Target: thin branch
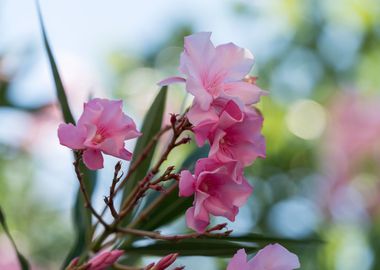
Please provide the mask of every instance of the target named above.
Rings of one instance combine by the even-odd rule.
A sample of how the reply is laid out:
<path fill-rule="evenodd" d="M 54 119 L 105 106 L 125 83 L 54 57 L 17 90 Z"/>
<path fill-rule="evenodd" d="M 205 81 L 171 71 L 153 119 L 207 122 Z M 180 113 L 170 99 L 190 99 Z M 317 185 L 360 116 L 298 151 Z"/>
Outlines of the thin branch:
<path fill-rule="evenodd" d="M 80 161 L 82 157 L 82 153 L 78 153 L 74 162 L 73 163 L 75 170 L 76 175 L 80 185 L 80 189 L 85 201 L 84 204 L 85 208 L 88 208 L 91 212 L 104 227 L 108 230 L 109 226 L 103 219 L 96 211 L 93 206 L 92 207 L 91 201 L 86 189 L 84 182 L 83 175 L 80 170 Z"/>
<path fill-rule="evenodd" d="M 149 215 L 151 211 L 152 211 L 157 207 L 158 207 L 161 202 L 172 192 L 178 187 L 178 183 L 173 184 L 168 190 L 166 190 L 148 206 L 145 210 L 141 212 L 137 218 L 128 225 L 128 228 L 132 228 L 137 226 L 140 222 L 144 221 Z"/>
<path fill-rule="evenodd" d="M 105 199 L 104 198 L 106 204 L 110 209 L 112 215 L 116 220 L 119 216 L 114 205 L 115 189 L 118 182 L 119 182 L 123 174 L 121 174 L 121 176 L 118 176 L 121 169 L 121 163 L 119 160 L 115 166 L 114 174 L 112 184 L 110 187 L 110 190 L 108 198 L 106 196 Z"/>

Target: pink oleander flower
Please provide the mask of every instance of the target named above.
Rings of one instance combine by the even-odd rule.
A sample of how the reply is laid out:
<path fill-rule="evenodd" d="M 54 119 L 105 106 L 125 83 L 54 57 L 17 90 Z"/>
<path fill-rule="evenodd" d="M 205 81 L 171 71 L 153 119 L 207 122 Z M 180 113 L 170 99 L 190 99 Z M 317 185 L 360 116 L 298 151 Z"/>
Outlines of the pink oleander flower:
<path fill-rule="evenodd" d="M 172 253 L 162 258 L 159 262 L 148 265 L 145 270 L 164 270 L 174 263 L 178 256 L 178 253 Z"/>
<path fill-rule="evenodd" d="M 292 270 L 300 268 L 300 264 L 297 256 L 278 244 L 270 244 L 265 247 L 258 252 L 251 260 L 247 261 L 247 255 L 244 249 L 240 249 L 233 257 L 227 266 L 227 270 Z"/>
<path fill-rule="evenodd" d="M 233 123 L 232 125 L 223 125 L 223 122 L 219 124 L 217 128 L 208 137 L 211 146 L 209 154 L 209 157 L 213 157 L 221 162 L 227 162 L 235 160 L 239 161 L 245 166 L 250 165 L 257 157 L 265 158 L 265 140 L 261 132 L 263 121 L 263 117 L 257 110 L 247 107 L 244 112 L 244 117 L 242 121 Z"/>
<path fill-rule="evenodd" d="M 61 124 L 58 129 L 58 136 L 61 144 L 75 150 L 83 150 L 83 161 L 88 168 L 94 170 L 103 168 L 103 159 L 102 152 L 125 160 L 130 160 L 133 154 L 124 148 L 124 141 L 130 139 L 135 138 L 141 135 L 136 129 L 134 121 L 122 111 L 122 100 L 112 100 L 95 98 L 84 104 L 84 109 L 83 113 L 80 117 L 76 126 L 72 124 Z"/>
<path fill-rule="evenodd" d="M 195 138 L 198 145 L 202 146 L 209 137 L 215 130 L 218 127 L 222 128 L 226 128 L 236 123 L 243 121 L 244 117 L 244 106 L 242 109 L 235 100 L 230 100 L 219 98 L 213 101 L 208 111 L 203 111 L 198 104 L 194 103 L 188 112 L 187 116 L 190 122 L 193 126 L 193 131 L 195 134 Z"/>
<path fill-rule="evenodd" d="M 210 158 L 204 158 L 197 161 L 195 168 L 195 173 L 193 176 L 187 169 L 181 172 L 179 184 L 179 195 L 182 197 L 187 197 L 194 194 L 194 198 L 193 207 L 189 208 L 186 213 L 186 220 L 188 226 L 198 232 L 204 232 L 210 221 L 209 215 L 219 216 L 223 216 L 234 222 L 240 206 L 244 205 L 253 190 L 243 175 L 243 166 L 238 162 L 234 161 L 222 163 Z"/>
<path fill-rule="evenodd" d="M 237 98 L 241 103 L 249 105 L 258 102 L 260 97 L 264 92 L 252 82 L 248 82 L 244 80 L 250 71 L 254 63 L 253 56 L 248 50 L 237 46 L 232 43 L 223 44 L 215 47 L 210 39 L 212 33 L 202 32 L 185 37 L 184 42 L 184 50 L 181 56 L 179 69 L 181 73 L 185 75 L 186 79 L 181 77 L 171 77 L 160 82 L 159 85 L 166 85 L 179 82 L 185 82 L 187 91 L 195 97 L 195 102 L 200 106 L 202 110 L 208 110 L 214 98 L 223 97 L 228 99 Z"/>
<path fill-rule="evenodd" d="M 109 267 L 116 262 L 119 258 L 119 257 L 123 255 L 124 251 L 120 250 L 115 250 L 111 251 L 106 251 L 101 253 L 90 259 L 87 263 L 83 265 L 78 267 L 77 264 L 79 260 L 79 258 L 74 258 L 66 269 L 67 270 L 74 270 L 79 268 L 85 270 L 104 270 Z"/>

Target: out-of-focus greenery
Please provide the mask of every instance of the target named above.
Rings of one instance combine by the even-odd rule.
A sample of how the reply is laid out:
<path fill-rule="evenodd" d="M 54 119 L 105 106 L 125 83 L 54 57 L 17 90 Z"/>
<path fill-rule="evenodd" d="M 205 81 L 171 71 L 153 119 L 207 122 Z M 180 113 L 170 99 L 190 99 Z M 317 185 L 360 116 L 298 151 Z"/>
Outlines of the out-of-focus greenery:
<path fill-rule="evenodd" d="M 259 107 L 265 118 L 264 131 L 267 143 L 267 158 L 259 161 L 245 171 L 255 187 L 254 194 L 238 220 L 246 231 L 298 238 L 319 235 L 325 240 L 324 244 L 290 248 L 301 257 L 302 269 L 329 270 L 380 270 L 380 209 L 364 205 L 368 195 L 353 179 L 359 175 L 368 177 L 374 187 L 375 201 L 379 196 L 380 175 L 369 166 L 361 165 L 354 175 L 346 176 L 344 183 L 350 191 L 348 200 L 361 209 L 332 208 L 325 183 L 331 180 L 324 164 L 329 139 L 327 135 L 337 123 L 331 122 L 335 102 L 346 95 L 356 93 L 357 99 L 377 99 L 380 94 L 380 3 L 376 0 L 309 0 L 305 1 L 283 0 L 252 3 L 244 1 L 230 4 L 231 16 L 242 24 L 248 36 L 250 27 L 261 27 L 260 35 L 251 38 L 253 46 L 248 46 L 256 56 L 254 74 L 259 77 L 258 84 L 269 91 L 269 96 L 263 98 Z M 10 227 L 23 248 L 28 251 L 34 262 L 45 269 L 53 269 L 60 263 L 73 239 L 67 216 L 62 216 L 59 211 L 30 192 L 35 177 L 33 157 L 18 146 L 4 143 L 0 148 L 0 202 L 7 214 Z M 110 52 L 107 60 L 112 74 L 109 82 L 110 96 L 122 98 L 136 114 L 141 116 L 154 96 L 157 81 L 168 75 L 176 74 L 184 36 L 198 30 L 190 23 L 178 24 L 170 39 L 143 55 L 137 56 L 121 49 Z M 31 114 L 38 112 L 39 108 L 21 108 L 8 98 L 8 85 L 12 83 L 13 77 L 0 75 L 0 109 L 9 108 Z M 179 111 L 185 94 L 181 86 L 174 86 L 169 93 L 168 112 Z M 373 144 L 374 153 L 366 157 L 364 164 L 378 164 L 380 153 L 379 140 Z M 179 165 L 190 148 L 169 159 Z M 220 260 L 217 269 L 225 269 L 225 260 Z M 380 131 L 380 119 L 373 127 Z M 265 46 L 258 47 L 257 43 L 263 44 L 262 39 L 266 39 Z M 266 29 L 274 34 L 268 38 Z M 358 128 L 357 133 L 364 132 Z"/>

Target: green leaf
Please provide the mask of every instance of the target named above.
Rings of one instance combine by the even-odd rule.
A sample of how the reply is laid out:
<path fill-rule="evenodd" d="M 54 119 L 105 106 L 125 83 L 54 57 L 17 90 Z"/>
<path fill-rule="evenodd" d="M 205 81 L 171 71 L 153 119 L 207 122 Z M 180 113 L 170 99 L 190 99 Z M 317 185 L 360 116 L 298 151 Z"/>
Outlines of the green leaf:
<path fill-rule="evenodd" d="M 232 255 L 236 253 L 237 250 L 244 248 L 248 254 L 257 251 L 258 247 L 246 244 L 237 243 L 225 240 L 207 239 L 185 239 L 177 242 L 157 241 L 151 244 L 145 246 L 139 247 L 134 247 L 124 248 L 127 254 L 135 254 L 157 256 L 163 256 L 175 252 L 179 253 L 180 256 L 221 256 L 232 257 Z"/>
<path fill-rule="evenodd" d="M 120 247 L 123 249 L 129 254 L 152 255 L 162 256 L 174 251 L 179 253 L 182 256 L 231 256 L 239 249 L 244 248 L 248 254 L 256 251 L 271 243 L 278 243 L 287 246 L 293 245 L 294 246 L 317 244 L 323 243 L 323 241 L 317 238 L 299 239 L 295 239 L 267 236 L 251 233 L 246 235 L 212 238 L 205 236 L 203 236 L 197 239 L 186 239 L 178 241 L 156 241 L 153 243 L 145 246 L 133 247 Z"/>
<path fill-rule="evenodd" d="M 0 206 L 0 222 L 3 229 L 5 233 L 9 239 L 17 255 L 18 260 L 22 270 L 28 270 L 30 267 L 28 262 L 24 256 L 20 253 L 17 247 L 15 242 L 10 233 L 6 222 L 5 216 Z"/>
<path fill-rule="evenodd" d="M 45 48 L 49 61 L 52 73 L 54 79 L 57 97 L 60 104 L 63 117 L 66 123 L 70 123 L 75 124 L 75 121 L 71 112 L 68 102 L 60 75 L 57 66 L 51 49 L 49 43 L 42 16 L 40 6 L 38 0 L 36 0 L 36 4 L 38 13 L 39 20 L 42 33 L 43 40 Z"/>
<path fill-rule="evenodd" d="M 73 208 L 73 220 L 75 228 L 75 233 L 76 237 L 75 242 L 64 263 L 63 268 L 70 263 L 72 259 L 84 253 L 91 240 L 92 234 L 91 212 L 84 207 L 84 201 L 81 193 L 78 188 L 75 204 Z M 43 40 L 50 65 L 55 84 L 56 92 L 59 103 L 60 103 L 63 116 L 65 122 L 75 124 L 75 121 L 71 112 L 60 75 L 48 40 L 38 0 L 36 0 L 36 3 Z M 89 170 L 82 165 L 81 170 L 84 175 L 84 181 L 89 197 L 91 198 L 96 182 L 97 172 Z"/>
<path fill-rule="evenodd" d="M 162 124 L 163 115 L 165 107 L 167 92 L 167 86 L 163 86 L 160 90 L 155 99 L 153 103 L 145 116 L 142 127 L 141 131 L 142 135 L 138 140 L 135 147 L 134 152 L 133 158 L 131 164 L 135 162 L 144 149 L 156 134 L 160 131 Z M 128 196 L 131 191 L 136 185 L 138 181 L 145 177 L 150 167 L 156 145 L 156 143 L 144 160 L 139 166 L 137 170 L 131 175 L 126 184 L 123 191 L 123 200 Z M 128 223 L 130 216 L 124 219 L 124 224 Z"/>
<path fill-rule="evenodd" d="M 250 233 L 248 234 L 237 236 L 230 236 L 224 239 L 230 240 L 228 241 L 242 242 L 257 243 L 264 244 L 277 243 L 285 245 L 300 245 L 321 244 L 325 242 L 323 240 L 318 238 L 318 237 L 299 239 L 286 238 L 280 237 L 276 237 L 259 234 L 254 233 Z"/>

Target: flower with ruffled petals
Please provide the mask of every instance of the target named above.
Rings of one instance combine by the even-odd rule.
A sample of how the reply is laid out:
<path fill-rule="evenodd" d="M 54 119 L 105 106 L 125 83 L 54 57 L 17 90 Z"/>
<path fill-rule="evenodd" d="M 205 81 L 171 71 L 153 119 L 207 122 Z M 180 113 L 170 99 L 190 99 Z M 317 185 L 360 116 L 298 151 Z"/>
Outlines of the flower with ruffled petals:
<path fill-rule="evenodd" d="M 189 110 L 187 114 L 189 121 L 193 126 L 192 130 L 194 132 L 196 141 L 199 146 L 202 146 L 209 137 L 215 130 L 217 127 L 222 128 L 226 128 L 234 124 L 243 120 L 244 116 L 244 108 L 240 107 L 238 103 L 234 100 L 230 100 L 221 98 L 218 98 L 213 101 L 208 111 L 203 111 L 198 104 L 194 103 Z"/>
<path fill-rule="evenodd" d="M 77 125 L 69 124 L 61 124 L 58 129 L 58 136 L 61 144 L 75 150 L 83 150 L 83 160 L 88 168 L 94 170 L 103 168 L 103 159 L 102 152 L 125 160 L 130 160 L 133 154 L 124 148 L 124 141 L 130 139 L 135 138 L 141 135 L 136 129 L 134 121 L 122 111 L 122 100 L 116 100 L 118 101 L 95 98 L 84 104 L 84 111 L 78 121 Z"/>
<path fill-rule="evenodd" d="M 194 199 L 193 206 L 187 210 L 186 215 L 187 225 L 198 232 L 204 232 L 210 221 L 209 215 L 219 216 L 223 216 L 234 222 L 240 206 L 244 205 L 253 190 L 243 175 L 243 168 L 239 162 L 234 161 L 222 163 L 210 158 L 205 158 L 197 161 L 195 168 L 195 173 L 193 176 L 187 169 L 181 172 L 179 184 L 179 195 L 182 197 L 187 197 L 194 194 Z"/>
<path fill-rule="evenodd" d="M 244 249 L 240 249 L 232 258 L 228 265 L 227 270 L 292 270 L 300 268 L 300 264 L 297 256 L 278 244 L 270 244 L 265 247 L 258 252 L 251 260 L 247 261 L 247 255 Z"/>
<path fill-rule="evenodd" d="M 209 157 L 213 157 L 222 162 L 226 162 L 236 160 L 240 162 L 245 166 L 250 165 L 257 157 L 265 158 L 265 140 L 261 132 L 263 121 L 262 115 L 256 110 L 247 107 L 244 112 L 244 116 L 242 121 L 237 122 L 227 125 L 220 121 L 219 124 L 215 131 L 210 134 L 208 138 L 210 142 L 211 146 Z"/>
<path fill-rule="evenodd" d="M 258 102 L 260 97 L 264 92 L 253 83 L 243 80 L 250 71 L 254 63 L 253 56 L 248 50 L 237 46 L 232 43 L 223 44 L 215 47 L 210 39 L 212 33 L 202 32 L 185 37 L 184 44 L 184 50 L 181 55 L 179 71 L 187 78 L 177 77 L 171 77 L 160 82 L 159 85 L 166 85 L 179 82 L 185 82 L 187 91 L 195 97 L 195 103 L 199 104 L 202 110 L 208 110 L 214 99 L 220 97 L 224 97 L 228 99 L 237 98 L 241 103 L 249 105 Z"/>

